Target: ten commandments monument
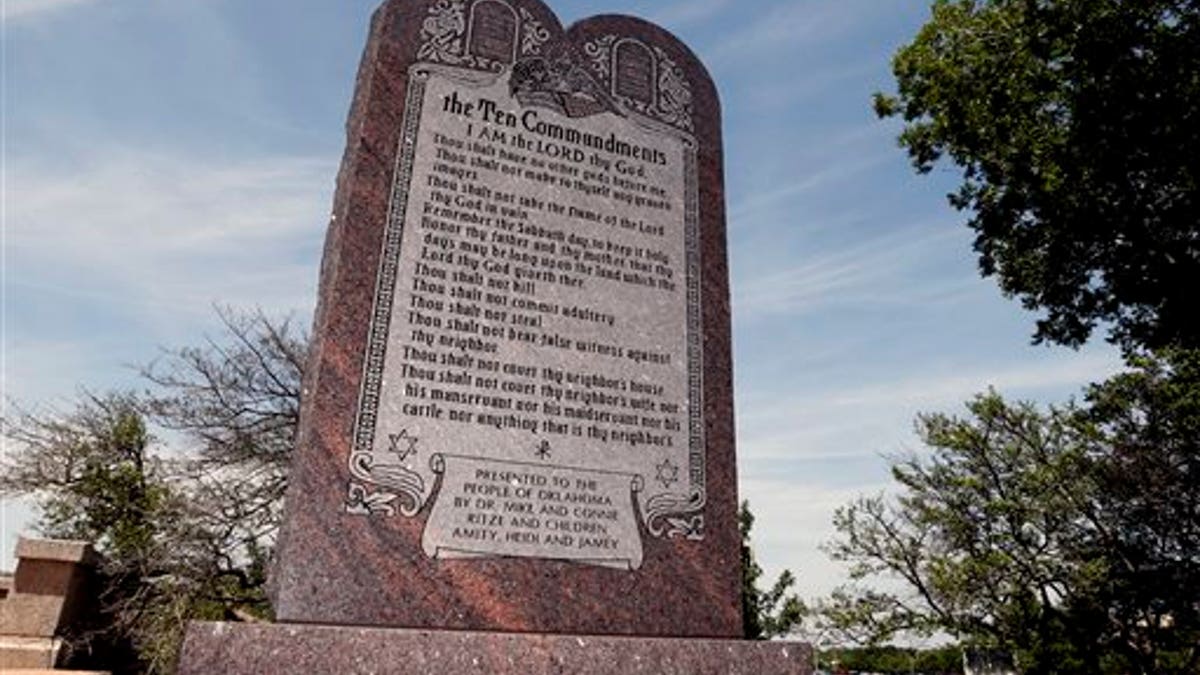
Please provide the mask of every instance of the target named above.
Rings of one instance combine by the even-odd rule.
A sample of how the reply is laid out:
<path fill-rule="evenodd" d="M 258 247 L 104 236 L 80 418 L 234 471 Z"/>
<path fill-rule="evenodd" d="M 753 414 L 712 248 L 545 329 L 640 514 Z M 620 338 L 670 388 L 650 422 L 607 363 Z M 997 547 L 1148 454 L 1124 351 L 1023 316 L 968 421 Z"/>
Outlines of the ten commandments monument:
<path fill-rule="evenodd" d="M 260 668 L 429 670 L 571 672 L 800 672 L 803 648 L 736 641 L 742 630 L 720 119 L 716 91 L 703 66 L 685 46 L 657 26 L 629 17 L 597 16 L 565 29 L 538 0 L 389 0 L 377 11 L 359 74 L 325 250 L 300 430 L 272 583 L 278 626 L 194 625 L 182 657 L 187 672 L 238 672 Z"/>

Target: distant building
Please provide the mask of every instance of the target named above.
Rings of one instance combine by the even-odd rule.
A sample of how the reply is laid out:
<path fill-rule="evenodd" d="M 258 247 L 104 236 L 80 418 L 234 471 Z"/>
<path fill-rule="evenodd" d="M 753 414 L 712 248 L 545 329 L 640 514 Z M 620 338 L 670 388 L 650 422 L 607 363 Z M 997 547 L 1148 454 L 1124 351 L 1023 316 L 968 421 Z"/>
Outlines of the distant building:
<path fill-rule="evenodd" d="M 63 635 L 73 625 L 94 609 L 91 605 L 95 569 L 101 559 L 87 542 L 30 539 L 21 537 L 16 548 L 17 567 L 13 573 L 0 573 L 0 672 L 16 669 L 54 669 L 60 666 L 65 655 Z"/>

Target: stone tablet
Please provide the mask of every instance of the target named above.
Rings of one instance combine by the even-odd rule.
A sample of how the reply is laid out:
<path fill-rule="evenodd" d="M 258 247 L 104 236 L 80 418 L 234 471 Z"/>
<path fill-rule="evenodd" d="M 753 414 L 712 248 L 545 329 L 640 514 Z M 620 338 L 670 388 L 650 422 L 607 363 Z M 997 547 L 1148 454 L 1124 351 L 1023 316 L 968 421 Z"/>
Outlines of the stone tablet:
<path fill-rule="evenodd" d="M 325 254 L 305 400 L 274 581 L 277 617 L 284 621 L 518 631 L 731 637 L 741 634 L 740 579 L 732 420 L 728 303 L 718 103 L 712 83 L 692 52 L 660 28 L 629 17 L 594 16 L 563 31 L 552 13 L 536 0 L 392 0 L 378 10 L 360 71 Z"/>

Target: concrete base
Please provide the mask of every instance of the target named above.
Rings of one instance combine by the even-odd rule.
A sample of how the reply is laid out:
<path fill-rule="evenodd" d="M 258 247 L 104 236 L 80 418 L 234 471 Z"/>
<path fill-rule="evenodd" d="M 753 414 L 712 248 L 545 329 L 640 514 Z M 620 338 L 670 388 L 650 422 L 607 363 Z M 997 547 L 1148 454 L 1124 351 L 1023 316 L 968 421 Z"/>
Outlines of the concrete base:
<path fill-rule="evenodd" d="M 6 668 L 0 671 L 4 675 L 111 675 L 110 671 L 74 670 L 65 669 L 19 668 Z"/>
<path fill-rule="evenodd" d="M 42 668 L 43 669 L 54 668 L 58 661 L 62 643 L 58 638 L 0 635 L 0 673 L 8 673 L 14 669 Z"/>
<path fill-rule="evenodd" d="M 574 673 L 593 675 L 692 675 L 699 674 L 742 675 L 811 674 L 811 648 L 805 643 L 712 639 L 558 635 L 349 627 L 290 624 L 194 622 L 189 626 L 181 655 L 179 675 L 203 675 L 275 673 L 438 673 L 442 675 L 512 673 L 535 675 Z"/>

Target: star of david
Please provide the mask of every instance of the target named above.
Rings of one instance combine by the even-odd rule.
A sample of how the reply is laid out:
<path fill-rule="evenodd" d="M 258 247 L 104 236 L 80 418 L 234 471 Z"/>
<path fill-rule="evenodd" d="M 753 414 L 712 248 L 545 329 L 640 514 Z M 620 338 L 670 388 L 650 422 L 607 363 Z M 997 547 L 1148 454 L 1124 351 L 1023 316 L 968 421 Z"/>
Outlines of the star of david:
<path fill-rule="evenodd" d="M 396 453 L 400 460 L 404 460 L 411 455 L 417 455 L 417 445 L 419 438 L 408 434 L 407 429 L 403 429 L 398 433 L 388 433 L 390 451 Z M 401 447 L 401 441 L 405 441 L 405 447 Z"/>
<path fill-rule="evenodd" d="M 545 460 L 551 456 L 551 446 L 547 440 L 542 440 L 535 450 L 535 455 L 539 458 Z"/>
<path fill-rule="evenodd" d="M 666 459 L 661 463 L 656 465 L 656 480 L 663 484 L 664 488 L 670 488 L 671 485 L 679 480 L 678 475 L 679 471 L 679 467 L 673 464 L 670 459 Z"/>

